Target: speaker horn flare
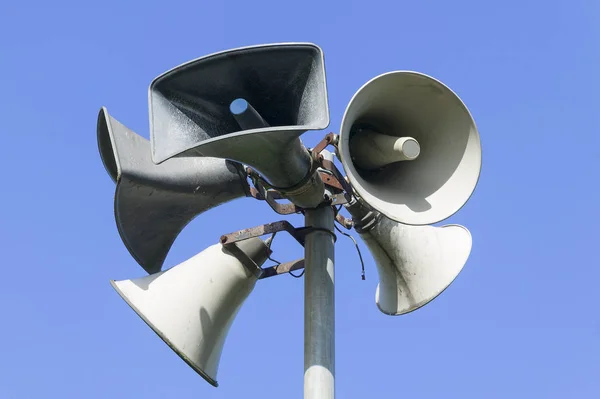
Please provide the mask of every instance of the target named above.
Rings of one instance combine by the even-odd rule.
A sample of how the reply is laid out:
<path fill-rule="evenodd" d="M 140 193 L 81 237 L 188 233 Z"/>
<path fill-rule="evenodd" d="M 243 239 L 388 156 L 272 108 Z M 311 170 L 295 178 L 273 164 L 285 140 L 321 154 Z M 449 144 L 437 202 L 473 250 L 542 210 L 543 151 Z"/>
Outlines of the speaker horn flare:
<path fill-rule="evenodd" d="M 217 372 L 226 336 L 240 308 L 255 286 L 257 279 L 254 267 L 262 265 L 270 254 L 270 248 L 258 237 L 234 243 L 244 255 L 229 251 L 219 244 L 210 247 L 184 262 L 170 269 L 134 280 L 110 281 L 114 288 L 129 305 L 165 343 L 193 369 L 212 385 L 217 386 Z M 248 260 L 252 261 L 253 265 L 247 266 Z"/>
<path fill-rule="evenodd" d="M 380 280 L 376 293 L 376 303 L 381 312 L 390 315 L 401 315 L 415 310 L 429 303 L 444 291 L 455 279 L 462 270 L 469 256 L 472 245 L 471 235 L 465 227 L 458 225 L 448 225 L 440 227 L 426 226 L 409 226 L 400 224 L 369 208 L 358 202 L 353 202 L 346 207 L 353 217 L 356 229 L 368 247 L 375 261 Z"/>
<path fill-rule="evenodd" d="M 368 82 L 356 92 L 347 107 L 341 124 L 338 154 L 353 189 L 368 205 L 392 220 L 411 225 L 424 225 L 436 223 L 449 217 L 459 210 L 469 199 L 477 184 L 481 168 L 481 148 L 479 135 L 474 121 L 467 108 L 457 95 L 442 83 L 426 75 L 408 71 L 395 71 L 378 76 Z"/>
<path fill-rule="evenodd" d="M 214 207 L 240 197 L 248 196 L 249 190 L 242 164 L 215 158 L 181 158 L 171 159 L 159 165 L 154 164 L 151 159 L 150 142 L 129 129 L 111 116 L 103 107 L 98 114 L 97 136 L 100 155 L 107 171 L 116 185 L 114 201 L 114 210 L 117 227 L 122 240 L 132 256 L 149 274 L 160 271 L 164 261 L 174 241 L 184 227 L 198 215 Z"/>
<path fill-rule="evenodd" d="M 319 46 L 307 43 L 292 43 L 255 46 L 230 50 L 197 59 L 170 70 L 155 79 L 150 86 L 150 111 L 152 154 L 154 162 L 161 163 L 176 156 L 204 156 L 228 159 L 248 165 L 262 174 L 272 186 L 283 189 L 291 188 L 311 178 L 312 159 L 298 137 L 308 130 L 321 130 L 329 125 L 329 115 L 323 55 Z M 308 199 L 306 205 L 317 205 L 322 201 L 323 185 L 315 183 L 316 199 Z"/>

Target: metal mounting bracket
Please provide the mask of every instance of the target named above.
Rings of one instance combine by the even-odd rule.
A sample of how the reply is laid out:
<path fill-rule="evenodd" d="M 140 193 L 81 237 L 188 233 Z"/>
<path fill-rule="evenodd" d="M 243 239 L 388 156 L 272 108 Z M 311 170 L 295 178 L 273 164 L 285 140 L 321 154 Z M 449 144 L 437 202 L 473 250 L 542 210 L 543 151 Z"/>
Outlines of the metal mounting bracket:
<path fill-rule="evenodd" d="M 262 279 L 282 274 L 287 272 L 304 268 L 304 259 L 300 259 L 293 261 L 262 269 L 246 256 L 243 256 L 243 252 L 238 249 L 235 243 L 244 240 L 268 234 L 284 231 L 290 234 L 300 245 L 304 246 L 306 234 L 315 231 L 323 231 L 332 235 L 335 241 L 337 237 L 334 232 L 321 228 L 309 226 L 296 228 L 287 221 L 283 220 L 276 222 L 265 224 L 223 235 L 220 238 L 220 243 L 228 250 L 243 258 L 242 262 L 251 272 L 255 273 L 259 279 Z M 256 268 L 261 269 L 256 273 Z"/>
<path fill-rule="evenodd" d="M 335 206 L 345 204 L 352 201 L 352 188 L 334 163 L 324 158 L 321 153 L 329 144 L 337 148 L 338 136 L 330 132 L 310 151 L 313 167 L 320 168 L 317 172 L 325 185 L 329 187 L 336 194 L 326 195 L 324 203 L 320 206 Z M 275 200 L 286 198 L 278 188 L 272 186 L 261 177 L 259 173 L 248 167 L 246 170 L 247 174 L 251 181 L 253 186 L 250 187 L 250 194 L 253 198 L 266 201 L 267 203 L 276 213 L 284 215 L 298 213 L 302 213 L 303 209 L 297 206 L 293 203 L 280 203 Z M 352 220 L 345 218 L 336 211 L 336 219 L 341 225 L 347 229 L 351 229 L 353 225 Z M 312 175 L 313 171 L 312 169 L 309 175 Z"/>

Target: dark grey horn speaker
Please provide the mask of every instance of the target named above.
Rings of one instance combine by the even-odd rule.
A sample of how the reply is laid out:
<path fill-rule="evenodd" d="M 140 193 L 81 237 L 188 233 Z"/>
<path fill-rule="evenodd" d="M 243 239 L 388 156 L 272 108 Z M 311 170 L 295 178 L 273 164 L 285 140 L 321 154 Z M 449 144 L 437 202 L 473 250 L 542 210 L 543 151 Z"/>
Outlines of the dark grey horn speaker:
<path fill-rule="evenodd" d="M 164 261 L 174 241 L 183 228 L 199 214 L 228 201 L 248 195 L 248 186 L 242 165 L 221 159 L 209 158 L 175 158 L 156 166 L 152 161 L 149 141 L 130 130 L 108 114 L 106 108 L 102 108 L 99 113 L 97 125 L 97 136 L 100 155 L 107 171 L 116 184 L 114 203 L 114 210 L 117 227 L 123 242 L 135 260 L 150 274 L 160 271 Z"/>
<path fill-rule="evenodd" d="M 304 131 L 325 129 L 329 123 L 329 115 L 323 54 L 317 45 L 306 43 L 262 45 L 229 50 L 194 60 L 179 66 L 157 77 L 150 86 L 149 105 L 153 162 L 159 164 L 175 156 L 203 156 L 229 159 L 246 164 L 257 170 L 275 187 L 290 187 L 305 178 L 310 168 L 310 156 L 298 138 Z"/>

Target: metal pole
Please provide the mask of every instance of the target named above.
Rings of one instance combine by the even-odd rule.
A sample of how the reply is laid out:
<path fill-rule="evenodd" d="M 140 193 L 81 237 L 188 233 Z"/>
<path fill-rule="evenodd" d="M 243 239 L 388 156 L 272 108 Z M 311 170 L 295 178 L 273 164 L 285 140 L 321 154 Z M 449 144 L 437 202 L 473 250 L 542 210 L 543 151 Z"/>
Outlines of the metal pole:
<path fill-rule="evenodd" d="M 335 373 L 334 364 L 335 345 L 334 300 L 334 213 L 332 207 L 324 207 L 305 210 L 305 225 L 321 229 L 326 231 L 315 230 L 306 235 L 305 244 L 305 281 L 304 374 L 304 399 L 334 399 L 334 377 Z"/>

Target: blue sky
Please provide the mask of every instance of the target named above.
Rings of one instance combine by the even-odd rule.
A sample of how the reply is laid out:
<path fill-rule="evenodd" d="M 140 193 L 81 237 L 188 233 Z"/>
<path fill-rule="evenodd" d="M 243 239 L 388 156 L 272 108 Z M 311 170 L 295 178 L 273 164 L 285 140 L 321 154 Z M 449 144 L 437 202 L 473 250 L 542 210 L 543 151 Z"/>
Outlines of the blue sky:
<path fill-rule="evenodd" d="M 210 387 L 161 342 L 113 291 L 108 280 L 138 277 L 144 274 L 121 243 L 113 218 L 114 185 L 104 170 L 96 146 L 96 116 L 101 105 L 129 128 L 148 138 L 147 88 L 153 77 L 185 61 L 220 50 L 270 42 L 307 41 L 320 45 L 325 52 L 331 119 L 328 131 L 338 131 L 343 111 L 354 92 L 369 79 L 388 70 L 411 69 L 432 75 L 456 91 L 472 112 L 480 131 L 483 149 L 483 169 L 477 189 L 465 207 L 446 222 L 467 225 L 473 236 L 473 250 L 465 268 L 453 285 L 431 304 L 407 316 L 387 317 L 378 311 L 374 301 L 377 274 L 373 260 L 362 243 L 368 280 L 360 281 L 360 265 L 350 241 L 341 236 L 336 247 L 336 389 L 339 398 L 596 398 L 600 397 L 600 263 L 597 255 L 600 194 L 600 117 L 598 95 L 600 88 L 600 4 L 596 1 L 451 1 L 346 1 L 165 2 L 4 2 L 0 7 L 0 111 L 3 149 L 0 163 L 3 181 L 0 199 L 0 241 L 3 282 L 0 292 L 0 398 L 174 398 L 303 397 L 303 282 L 288 276 L 260 281 L 231 328 L 219 370 L 220 388 Z M 169 267 L 216 243 L 221 234 L 280 219 L 264 203 L 243 198 L 201 215 L 181 234 L 166 262 Z M 278 258 L 290 260 L 301 256 L 301 249 L 284 239 L 276 247 Z M 307 132 L 302 139 L 313 146 L 325 132 Z"/>

